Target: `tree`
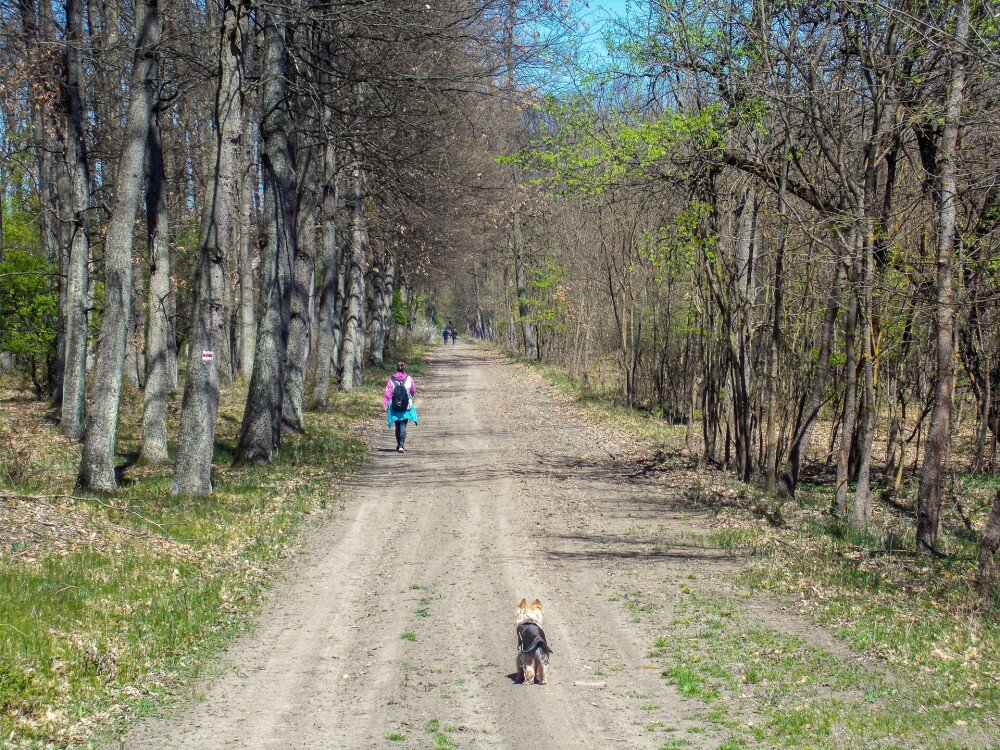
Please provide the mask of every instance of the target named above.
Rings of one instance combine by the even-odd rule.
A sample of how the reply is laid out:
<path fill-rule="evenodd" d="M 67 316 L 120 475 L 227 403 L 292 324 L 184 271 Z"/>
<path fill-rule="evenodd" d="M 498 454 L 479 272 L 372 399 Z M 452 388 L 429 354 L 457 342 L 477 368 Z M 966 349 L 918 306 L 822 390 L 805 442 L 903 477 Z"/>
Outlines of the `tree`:
<path fill-rule="evenodd" d="M 295 172 L 290 143 L 286 93 L 286 51 L 287 19 L 267 10 L 263 15 L 264 58 L 263 115 L 261 127 L 264 198 L 263 220 L 266 224 L 266 245 L 261 254 L 260 307 L 263 313 L 258 330 L 253 370 L 236 452 L 237 462 L 253 464 L 269 462 L 280 443 L 291 284 L 296 250 L 295 242 L 296 208 L 294 177 Z"/>
<path fill-rule="evenodd" d="M 157 47 L 160 41 L 160 24 L 157 0 L 138 0 L 135 4 L 135 54 L 130 80 L 131 97 L 126 117 L 123 147 L 115 182 L 115 198 L 107 228 L 104 254 L 105 276 L 105 296 L 94 377 L 102 385 L 94 391 L 92 407 L 88 415 L 78 482 L 86 489 L 113 490 L 117 486 L 114 462 L 118 416 L 132 304 L 132 252 L 135 224 L 144 181 L 144 165 L 153 106 L 153 87 L 156 68 Z"/>
<path fill-rule="evenodd" d="M 243 16 L 247 9 L 242 2 L 228 2 L 223 5 L 218 42 L 218 76 L 214 112 L 216 138 L 212 147 L 213 169 L 207 193 L 199 235 L 199 246 L 195 279 L 190 351 L 183 398 L 177 462 L 171 487 L 173 494 L 203 495 L 212 493 L 211 471 L 219 404 L 220 371 L 231 366 L 222 289 L 225 283 L 224 258 L 235 254 L 238 186 L 243 121 L 242 108 L 242 58 L 244 46 Z"/>
<path fill-rule="evenodd" d="M 931 418 L 920 481 L 917 516 L 917 549 L 923 552 L 936 552 L 942 501 L 942 477 L 948 446 L 954 383 L 954 258 L 956 227 L 958 216 L 958 174 L 959 140 L 966 85 L 966 48 L 970 32 L 970 5 L 968 0 L 958 0 L 955 5 L 954 40 L 949 56 L 950 76 L 940 144 L 936 155 L 939 221 L 935 281 L 934 321 L 935 325 L 935 369 L 936 381 Z"/>
<path fill-rule="evenodd" d="M 83 73 L 81 57 L 83 41 L 83 12 L 80 0 L 65 0 L 66 35 L 62 87 L 62 126 L 60 130 L 63 166 L 58 173 L 57 189 L 60 204 L 70 208 L 68 235 L 69 247 L 61 273 L 65 278 L 64 343 L 61 415 L 61 427 L 64 434 L 72 440 L 80 440 L 84 437 L 88 332 L 88 304 L 90 239 L 88 213 L 90 201 L 90 176 L 81 92 Z"/>

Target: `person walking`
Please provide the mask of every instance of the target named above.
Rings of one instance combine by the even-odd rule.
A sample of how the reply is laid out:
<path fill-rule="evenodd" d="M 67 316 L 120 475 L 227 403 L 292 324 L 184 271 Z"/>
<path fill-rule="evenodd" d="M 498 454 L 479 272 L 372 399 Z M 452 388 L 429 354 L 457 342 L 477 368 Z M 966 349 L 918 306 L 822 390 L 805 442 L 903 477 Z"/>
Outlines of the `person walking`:
<path fill-rule="evenodd" d="M 450 328 L 450 334 L 452 341 L 453 345 L 457 344 L 457 334 L 454 328 Z"/>
<path fill-rule="evenodd" d="M 444 345 L 448 345 L 449 334 L 449 330 L 446 326 L 442 331 L 443 335 L 443 341 Z"/>
<path fill-rule="evenodd" d="M 408 422 L 412 420 L 414 424 L 418 424 L 418 417 L 414 401 L 416 390 L 415 384 L 412 377 L 407 374 L 404 363 L 400 361 L 393 376 L 389 378 L 385 385 L 383 407 L 387 414 L 388 426 L 391 430 L 394 426 L 397 445 L 396 450 L 400 453 L 404 453 Z"/>

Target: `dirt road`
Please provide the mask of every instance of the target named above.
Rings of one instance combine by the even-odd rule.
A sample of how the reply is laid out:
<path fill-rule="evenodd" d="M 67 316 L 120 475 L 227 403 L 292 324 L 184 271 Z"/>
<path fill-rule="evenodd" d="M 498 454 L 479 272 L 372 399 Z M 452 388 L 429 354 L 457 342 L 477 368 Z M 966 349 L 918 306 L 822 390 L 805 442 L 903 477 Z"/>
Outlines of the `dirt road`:
<path fill-rule="evenodd" d="M 535 376 L 470 344 L 439 349 L 430 372 L 418 382 L 421 426 L 411 429 L 406 455 L 393 453 L 390 432 L 347 498 L 345 512 L 315 535 L 307 553 L 266 604 L 257 627 L 226 653 L 222 674 L 204 688 L 204 699 L 175 716 L 147 721 L 126 737 L 124 748 L 280 748 L 284 749 L 441 748 L 660 748 L 664 743 L 663 727 L 682 732 L 693 719 L 691 706 L 679 697 L 647 656 L 663 625 L 627 600 L 630 590 L 707 576 L 732 563 L 711 549 L 680 544 L 663 551 L 644 545 L 629 533 L 634 526 L 650 523 L 686 528 L 691 522 L 667 489 L 621 467 L 622 444 L 573 416 Z M 544 627 L 554 650 L 549 685 L 521 686 L 513 681 L 515 654 L 513 607 L 522 596 L 542 598 L 548 616 Z M 688 733 L 686 747 L 718 747 L 717 738 Z"/>

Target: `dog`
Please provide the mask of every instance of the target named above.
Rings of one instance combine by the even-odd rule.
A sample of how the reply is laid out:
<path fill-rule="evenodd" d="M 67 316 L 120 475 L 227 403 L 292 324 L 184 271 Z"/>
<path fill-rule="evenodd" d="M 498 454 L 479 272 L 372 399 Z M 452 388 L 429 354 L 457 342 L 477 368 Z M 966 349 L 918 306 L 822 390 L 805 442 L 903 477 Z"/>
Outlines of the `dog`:
<path fill-rule="evenodd" d="M 518 648 L 516 667 L 517 676 L 523 684 L 533 684 L 536 680 L 540 684 L 546 684 L 549 670 L 548 657 L 553 651 L 548 645 L 541 625 L 544 615 L 542 602 L 537 598 L 529 605 L 526 599 L 521 600 L 515 612 L 515 619 Z"/>

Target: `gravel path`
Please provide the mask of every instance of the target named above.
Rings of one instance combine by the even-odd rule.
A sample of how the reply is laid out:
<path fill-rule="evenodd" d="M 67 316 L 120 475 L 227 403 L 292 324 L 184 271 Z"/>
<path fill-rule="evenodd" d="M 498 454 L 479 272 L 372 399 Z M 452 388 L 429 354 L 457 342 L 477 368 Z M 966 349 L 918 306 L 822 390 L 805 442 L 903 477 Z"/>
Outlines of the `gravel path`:
<path fill-rule="evenodd" d="M 684 580 L 708 578 L 735 563 L 713 549 L 674 543 L 665 549 L 641 543 L 629 531 L 638 524 L 672 528 L 679 540 L 698 524 L 675 502 L 679 490 L 620 466 L 614 457 L 627 450 L 619 436 L 607 434 L 579 419 L 535 376 L 471 343 L 439 349 L 429 373 L 418 381 L 421 426 L 411 429 L 406 455 L 390 452 L 391 433 L 348 494 L 345 512 L 312 537 L 307 554 L 269 598 L 255 629 L 226 652 L 220 675 L 204 686 L 203 700 L 173 716 L 148 720 L 125 737 L 124 748 L 280 748 L 285 749 L 450 748 L 660 748 L 667 738 L 650 726 L 684 729 L 695 719 L 690 704 L 682 700 L 646 657 L 670 613 L 637 614 L 626 594 Z M 512 680 L 515 659 L 514 606 L 522 596 L 542 598 L 546 612 L 545 628 L 553 650 L 549 685 L 521 686 Z M 718 747 L 709 733 L 691 733 L 686 748 Z"/>

